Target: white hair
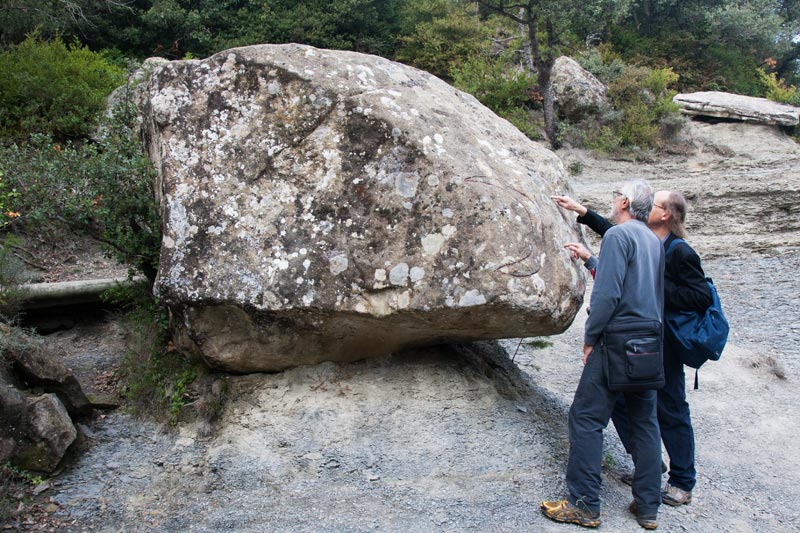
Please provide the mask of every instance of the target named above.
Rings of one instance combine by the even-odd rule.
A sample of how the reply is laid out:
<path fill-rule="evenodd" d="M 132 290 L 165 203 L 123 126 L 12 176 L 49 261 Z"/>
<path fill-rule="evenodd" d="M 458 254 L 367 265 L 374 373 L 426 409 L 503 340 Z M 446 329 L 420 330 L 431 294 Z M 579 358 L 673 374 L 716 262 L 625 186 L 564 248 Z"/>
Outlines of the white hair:
<path fill-rule="evenodd" d="M 654 191 L 646 181 L 638 180 L 630 180 L 625 182 L 620 189 L 621 194 L 629 200 L 629 205 L 628 212 L 633 218 L 641 221 L 647 223 L 654 199 Z"/>

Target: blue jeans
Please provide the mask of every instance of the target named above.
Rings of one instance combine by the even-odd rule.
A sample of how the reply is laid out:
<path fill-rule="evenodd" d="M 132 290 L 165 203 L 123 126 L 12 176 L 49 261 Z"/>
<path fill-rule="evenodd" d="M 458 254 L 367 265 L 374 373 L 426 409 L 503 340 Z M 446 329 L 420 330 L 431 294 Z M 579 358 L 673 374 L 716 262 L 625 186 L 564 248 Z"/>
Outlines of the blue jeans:
<path fill-rule="evenodd" d="M 696 484 L 695 453 L 695 442 L 689 406 L 686 400 L 684 365 L 673 356 L 665 342 L 664 354 L 665 386 L 657 392 L 657 414 L 662 439 L 670 459 L 669 484 L 686 491 L 691 491 Z M 612 414 L 612 419 L 622 442 L 629 454 L 634 455 L 630 440 L 630 426 L 629 413 L 624 401 L 618 401 Z"/>
<path fill-rule="evenodd" d="M 570 449 L 566 478 L 569 493 L 568 500 L 575 505 L 599 514 L 602 459 L 603 430 L 607 425 L 618 398 L 624 397 L 629 421 L 627 438 L 634 451 L 635 470 L 633 486 L 633 494 L 640 514 L 656 514 L 660 503 L 660 438 L 656 410 L 657 396 L 655 390 L 630 393 L 611 392 L 607 387 L 603 366 L 602 353 L 598 350 L 591 354 L 583 371 L 569 414 L 569 427 Z"/>

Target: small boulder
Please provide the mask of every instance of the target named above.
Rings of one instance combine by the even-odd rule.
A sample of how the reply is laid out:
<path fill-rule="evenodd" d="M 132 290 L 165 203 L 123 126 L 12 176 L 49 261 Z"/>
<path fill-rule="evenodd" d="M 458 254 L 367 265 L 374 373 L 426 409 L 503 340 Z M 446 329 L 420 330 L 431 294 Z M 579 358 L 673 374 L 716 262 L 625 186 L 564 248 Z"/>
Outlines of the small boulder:
<path fill-rule="evenodd" d="M 16 361 L 15 370 L 30 386 L 40 388 L 57 395 L 62 402 L 68 413 L 72 416 L 84 416 L 90 414 L 92 410 L 92 405 L 84 393 L 79 382 L 63 363 L 43 351 L 33 351 Z"/>
<path fill-rule="evenodd" d="M 13 373 L 30 388 L 38 388 L 57 395 L 71 416 L 84 416 L 90 414 L 92 410 L 92 406 L 82 389 L 81 385 L 72 373 L 59 358 L 53 347 L 47 347 L 34 339 L 22 336 L 13 350 L 9 350 L 5 355 L 10 360 Z"/>
<path fill-rule="evenodd" d="M 703 116 L 723 118 L 770 125 L 795 126 L 800 122 L 800 108 L 766 99 L 715 91 L 676 94 L 673 100 L 681 109 L 684 114 L 696 116 Z"/>
<path fill-rule="evenodd" d="M 46 394 L 35 396 L 19 390 L 4 376 L 0 374 L 0 462 L 9 462 L 20 469 L 50 473 L 54 471 L 77 436 L 77 432 L 64 406 L 55 394 Z"/>
<path fill-rule="evenodd" d="M 589 115 L 597 115 L 608 105 L 606 97 L 606 87 L 592 74 L 579 65 L 575 60 L 565 56 L 561 56 L 555 60 L 551 75 L 551 88 L 559 109 L 563 115 L 573 121 L 577 121 Z"/>

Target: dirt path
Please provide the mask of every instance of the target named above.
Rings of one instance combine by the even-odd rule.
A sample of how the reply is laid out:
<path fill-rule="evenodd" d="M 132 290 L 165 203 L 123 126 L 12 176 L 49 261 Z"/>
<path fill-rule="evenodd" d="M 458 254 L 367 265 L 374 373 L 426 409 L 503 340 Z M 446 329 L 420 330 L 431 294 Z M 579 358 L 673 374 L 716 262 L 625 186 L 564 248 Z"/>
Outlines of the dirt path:
<path fill-rule="evenodd" d="M 212 437 L 201 439 L 196 426 L 186 425 L 169 432 L 118 411 L 88 424 L 87 448 L 45 494 L 58 505 L 52 516 L 62 531 L 507 531 L 556 532 L 578 529 L 548 522 L 537 510 L 538 500 L 563 495 L 567 448 L 566 415 L 579 375 L 583 315 L 567 332 L 531 346 L 514 339 L 498 343 L 422 350 L 389 358 L 346 364 L 329 363 L 272 374 L 231 378 L 227 405 Z M 794 456 L 800 413 L 797 391 L 800 304 L 797 299 L 800 253 L 797 228 L 798 159 L 792 147 L 757 154 L 738 145 L 739 157 L 727 155 L 736 132 L 689 158 L 670 158 L 648 165 L 595 160 L 581 152 L 563 153 L 565 160 L 581 158 L 585 171 L 574 180 L 575 195 L 603 207 L 613 181 L 636 174 L 652 177 L 658 187 L 680 186 L 699 201 L 692 240 L 705 258 L 706 272 L 716 280 L 733 330 L 723 359 L 702 369 L 699 390 L 688 393 L 697 435 L 698 483 L 692 505 L 661 510 L 659 531 L 800 532 L 800 473 Z M 641 531 L 626 510 L 631 490 L 617 479 L 630 465 L 612 429 L 607 432 L 607 467 L 604 476 L 603 532 Z M 113 325 L 89 331 L 104 347 L 93 346 L 79 325 L 61 338 L 77 368 L 120 357 L 124 348 Z M 793 205 L 757 217 L 778 201 Z M 748 204 L 763 194 L 769 206 Z"/>

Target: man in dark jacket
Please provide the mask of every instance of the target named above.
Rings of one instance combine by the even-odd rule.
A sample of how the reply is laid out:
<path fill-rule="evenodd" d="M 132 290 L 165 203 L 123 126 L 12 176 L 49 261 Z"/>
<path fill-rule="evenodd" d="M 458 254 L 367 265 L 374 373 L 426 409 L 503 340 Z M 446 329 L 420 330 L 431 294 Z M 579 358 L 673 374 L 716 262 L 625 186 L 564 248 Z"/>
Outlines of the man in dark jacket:
<path fill-rule="evenodd" d="M 691 503 L 692 491 L 696 482 L 694 433 L 691 422 L 689 406 L 686 400 L 684 364 L 675 354 L 675 340 L 665 327 L 664 363 L 665 375 L 665 387 L 658 392 L 658 418 L 664 445 L 670 458 L 669 480 L 662 492 L 663 503 L 673 506 Z M 712 294 L 707 284 L 698 254 L 685 242 L 669 247 L 675 238 L 686 239 L 685 221 L 687 206 L 684 196 L 676 191 L 658 191 L 655 196 L 653 208 L 649 218 L 648 225 L 670 251 L 666 258 L 664 281 L 665 314 L 669 314 L 683 310 L 704 312 L 712 303 Z"/>
<path fill-rule="evenodd" d="M 712 296 L 707 284 L 699 256 L 687 243 L 679 243 L 670 249 L 670 245 L 675 238 L 686 239 L 685 221 L 687 206 L 685 198 L 678 192 L 665 190 L 656 192 L 652 209 L 648 221 L 648 227 L 661 239 L 665 249 L 670 251 L 666 258 L 664 281 L 665 314 L 686 310 L 704 312 L 712 303 Z M 677 506 L 690 503 L 694 486 L 696 482 L 694 433 L 691 422 L 689 406 L 686 399 L 684 365 L 674 354 L 674 339 L 665 327 L 664 361 L 666 386 L 658 392 L 658 416 L 662 439 L 670 459 L 669 479 L 662 492 L 662 501 L 668 505 Z M 605 219 L 567 196 L 554 196 L 553 200 L 560 206 L 578 213 L 578 222 L 587 225 L 602 236 L 612 225 Z M 613 414 L 614 424 L 626 449 L 631 453 L 628 416 L 623 402 L 619 403 Z M 587 262 L 587 268 L 592 265 L 589 252 L 578 243 L 570 243 L 567 247 L 577 256 Z M 629 477 L 623 481 L 629 482 Z"/>
<path fill-rule="evenodd" d="M 555 521 L 573 523 L 586 527 L 600 526 L 600 494 L 603 430 L 607 425 L 618 398 L 624 396 L 628 412 L 635 469 L 633 488 L 634 500 L 629 508 L 641 526 L 647 529 L 655 529 L 660 497 L 660 439 L 656 411 L 657 394 L 654 389 L 635 392 L 616 392 L 609 389 L 603 368 L 603 353 L 600 347 L 604 332 L 609 325 L 633 319 L 660 322 L 662 318 L 664 253 L 658 239 L 646 226 L 653 200 L 652 190 L 644 181 L 630 181 L 613 193 L 613 217 L 618 224 L 607 231 L 591 298 L 591 313 L 586 321 L 583 352 L 584 369 L 569 414 L 570 449 L 566 477 L 568 493 L 566 499 L 542 502 L 541 509 L 544 515 Z"/>

